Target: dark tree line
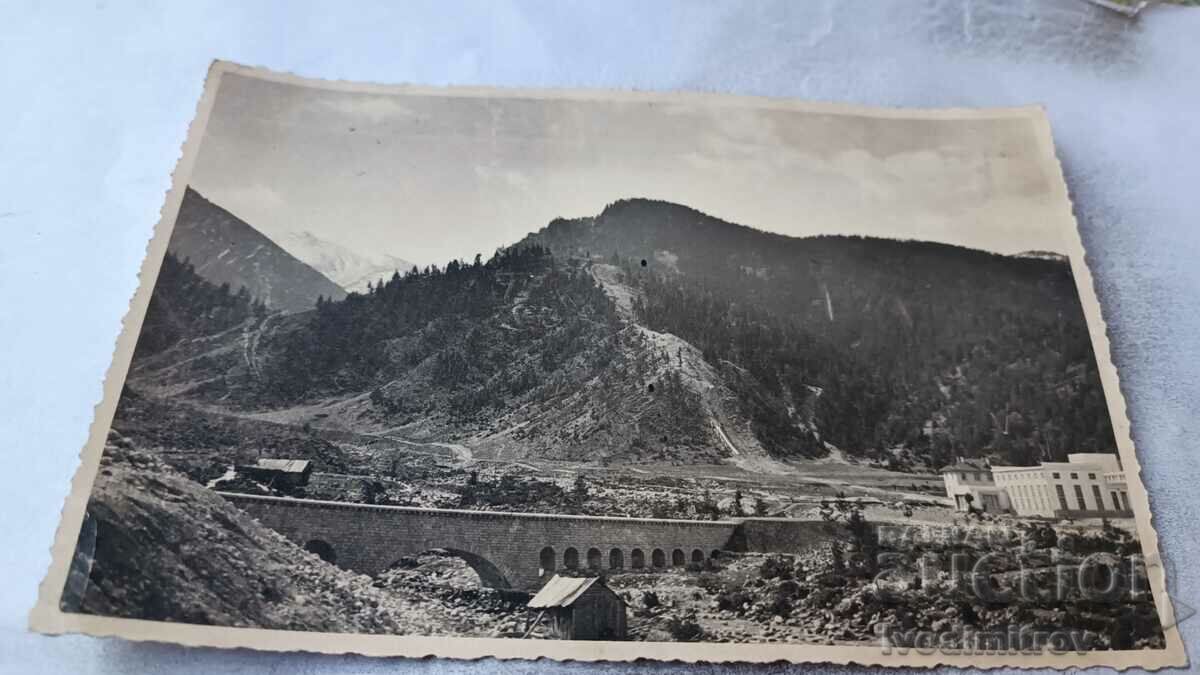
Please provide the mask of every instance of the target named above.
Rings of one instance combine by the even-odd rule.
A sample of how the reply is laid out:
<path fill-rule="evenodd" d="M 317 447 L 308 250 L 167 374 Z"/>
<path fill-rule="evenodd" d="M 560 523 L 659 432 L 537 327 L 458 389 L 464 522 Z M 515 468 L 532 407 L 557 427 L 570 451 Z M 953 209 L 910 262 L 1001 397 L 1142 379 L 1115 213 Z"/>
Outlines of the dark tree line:
<path fill-rule="evenodd" d="M 820 454 L 819 439 L 847 450 L 884 457 L 883 449 L 904 447 L 943 462 L 957 454 L 995 453 L 1014 463 L 1024 464 L 1080 451 L 1113 452 L 1115 446 L 1086 326 L 1069 267 L 1065 262 L 1005 256 L 940 244 L 851 237 L 790 238 L 728 223 L 683 206 L 642 200 L 616 202 L 595 218 L 557 221 L 530 238 L 567 255 L 600 250 L 623 267 L 625 278 L 643 292 L 634 311 L 652 329 L 673 333 L 698 346 L 735 388 L 760 440 L 777 455 Z"/>
<path fill-rule="evenodd" d="M 830 336 L 811 330 L 811 319 L 776 313 L 672 274 L 640 273 L 630 264 L 625 274 L 637 280 L 643 292 L 634 307 L 640 320 L 655 330 L 674 333 L 698 346 L 712 364 L 723 364 L 759 439 L 777 455 L 820 454 L 815 428 L 827 441 L 854 452 L 903 447 L 929 454 L 940 464 L 957 454 L 974 455 L 993 450 L 1015 465 L 1062 458 L 1070 451 L 1115 451 L 1104 400 L 1090 353 L 1072 362 L 1068 354 L 1088 345 L 1085 331 L 1065 328 L 1057 315 L 997 311 L 985 323 L 991 329 L 955 328 L 956 313 L 908 299 L 911 324 L 894 317 L 877 319 L 870 341 L 861 335 Z"/>
<path fill-rule="evenodd" d="M 136 349 L 136 356 L 145 357 L 161 352 L 184 338 L 213 334 L 226 330 L 243 322 L 250 317 L 267 315 L 267 309 L 262 302 L 254 299 L 244 286 L 233 291 L 228 284 L 216 285 L 200 277 L 189 260 L 181 260 L 169 251 L 165 257 L 149 303 Z"/>
<path fill-rule="evenodd" d="M 566 360 L 594 349 L 610 330 L 614 320 L 611 305 L 586 271 L 558 265 L 542 246 L 520 246 L 501 250 L 485 263 L 477 256 L 472 264 L 453 260 L 443 268 L 433 266 L 381 281 L 364 294 L 352 294 L 339 303 L 321 300 L 306 325 L 282 338 L 269 367 L 263 394 L 287 401 L 381 386 L 406 373 L 425 378 L 456 414 L 469 415 L 554 381 L 551 375 Z M 371 399 L 392 415 L 426 409 L 429 399 L 378 390 Z M 592 353 L 593 360 L 609 357 Z"/>

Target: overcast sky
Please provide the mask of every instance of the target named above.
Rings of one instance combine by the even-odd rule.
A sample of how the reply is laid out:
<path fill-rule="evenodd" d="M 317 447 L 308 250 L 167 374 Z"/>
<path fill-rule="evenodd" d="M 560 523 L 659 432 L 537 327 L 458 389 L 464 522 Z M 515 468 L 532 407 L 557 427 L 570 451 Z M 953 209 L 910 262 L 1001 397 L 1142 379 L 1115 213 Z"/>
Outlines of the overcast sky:
<path fill-rule="evenodd" d="M 618 198 L 647 197 L 678 202 L 739 224 L 796 236 L 824 233 L 862 234 L 948 242 L 1009 253 L 1030 250 L 1064 250 L 1052 224 L 1051 186 L 1039 163 L 1031 124 L 1025 120 L 928 121 L 805 113 L 776 109 L 687 105 L 625 100 L 614 102 L 396 95 L 331 91 L 225 73 L 191 180 L 192 187 L 270 236 L 300 229 L 364 253 L 389 253 L 424 265 L 490 253 L 559 217 L 593 216 Z"/>

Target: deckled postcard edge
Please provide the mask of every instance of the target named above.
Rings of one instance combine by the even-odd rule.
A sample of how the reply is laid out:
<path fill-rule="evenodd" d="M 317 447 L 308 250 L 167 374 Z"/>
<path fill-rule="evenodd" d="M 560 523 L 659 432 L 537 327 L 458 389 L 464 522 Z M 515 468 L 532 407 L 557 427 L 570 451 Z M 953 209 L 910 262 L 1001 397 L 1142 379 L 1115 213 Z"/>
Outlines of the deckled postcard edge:
<path fill-rule="evenodd" d="M 71 633 L 193 646 L 376 656 L 523 659 L 547 658 L 564 661 L 630 661 L 641 659 L 695 663 L 770 662 L 853 664 L 866 666 L 1068 668 L 1100 666 L 1154 670 L 1188 664 L 1167 591 L 1167 581 L 1116 368 L 1112 362 L 1106 326 L 1044 109 L 1036 106 L 986 109 L 930 109 L 884 108 L 705 93 L 678 92 L 664 93 L 590 90 L 544 90 L 388 85 L 319 80 L 216 60 L 210 67 L 197 109 L 141 267 L 138 289 L 132 298 L 95 413 L 51 549 L 52 559 L 29 620 L 31 630 L 52 635 Z M 1053 224 L 1063 237 L 1087 322 L 1121 460 L 1127 475 L 1137 477 L 1128 483 L 1137 529 L 1166 640 L 1164 649 L 1027 654 L 960 654 L 896 649 L 887 654 L 881 645 L 740 644 L 710 643 L 599 642 L 348 634 L 223 627 L 107 617 L 62 612 L 59 603 L 99 463 L 148 304 L 223 76 L 227 73 L 330 90 L 391 94 L 591 100 L 621 100 L 700 103 L 708 105 L 786 109 L 803 112 L 905 119 L 1028 119 L 1036 128 L 1042 165 L 1060 210 Z"/>

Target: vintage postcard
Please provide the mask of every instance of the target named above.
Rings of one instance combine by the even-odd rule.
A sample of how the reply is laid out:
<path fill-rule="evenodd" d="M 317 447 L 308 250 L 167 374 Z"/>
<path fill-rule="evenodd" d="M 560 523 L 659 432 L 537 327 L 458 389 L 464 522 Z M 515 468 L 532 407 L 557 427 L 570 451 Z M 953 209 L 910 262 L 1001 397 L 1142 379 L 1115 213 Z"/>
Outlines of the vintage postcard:
<path fill-rule="evenodd" d="M 216 62 L 144 264 L 31 622 L 35 630 L 227 647 L 388 655 L 596 660 L 777 661 L 909 665 L 1161 667 L 1186 663 L 1104 326 L 1043 111 L 1035 107 L 995 110 L 891 110 L 712 95 L 428 88 L 323 82 Z"/>

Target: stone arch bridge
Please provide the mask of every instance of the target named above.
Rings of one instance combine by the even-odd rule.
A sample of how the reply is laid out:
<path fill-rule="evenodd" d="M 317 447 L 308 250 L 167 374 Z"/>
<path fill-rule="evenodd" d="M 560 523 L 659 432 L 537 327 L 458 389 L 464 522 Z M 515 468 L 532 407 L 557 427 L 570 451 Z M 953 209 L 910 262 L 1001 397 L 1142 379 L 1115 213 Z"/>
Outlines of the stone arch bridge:
<path fill-rule="evenodd" d="M 346 569 L 373 575 L 388 569 L 401 559 L 434 549 L 444 549 L 464 559 L 489 587 L 536 591 L 555 569 L 571 568 L 608 570 L 670 567 L 701 561 L 721 550 L 788 552 L 837 537 L 834 525 L 824 522 L 765 519 L 706 521 L 498 512 L 373 505 L 227 493 L 221 493 L 224 498 L 297 544 Z"/>

